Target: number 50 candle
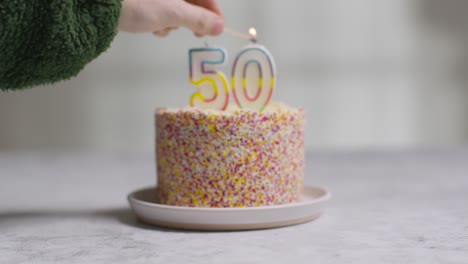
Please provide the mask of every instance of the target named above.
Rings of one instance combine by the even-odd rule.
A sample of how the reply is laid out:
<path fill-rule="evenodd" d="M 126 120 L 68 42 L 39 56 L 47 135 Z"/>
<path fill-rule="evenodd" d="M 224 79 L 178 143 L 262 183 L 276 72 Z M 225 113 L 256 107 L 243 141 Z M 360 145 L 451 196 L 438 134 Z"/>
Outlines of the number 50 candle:
<path fill-rule="evenodd" d="M 205 48 L 189 49 L 189 66 L 190 82 L 197 87 L 198 91 L 193 94 L 190 100 L 191 106 L 204 109 L 210 109 L 225 110 L 229 101 L 229 85 L 225 76 L 222 72 L 216 70 L 216 66 L 222 65 L 226 60 L 226 51 L 221 48 Z"/>
<path fill-rule="evenodd" d="M 234 61 L 232 71 L 232 91 L 236 102 L 240 108 L 248 109 L 261 112 L 266 108 L 272 96 L 275 85 L 276 68 L 273 58 L 269 51 L 263 46 L 256 44 L 256 30 L 252 27 L 249 31 L 252 37 L 232 31 L 227 31 L 233 34 L 247 39 L 253 42 L 253 44 L 248 45 L 239 52 Z M 198 108 L 207 109 L 225 110 L 229 102 L 229 85 L 224 74 L 216 70 L 216 66 L 222 65 L 226 60 L 226 51 L 221 48 L 216 48 L 207 47 L 203 48 L 189 49 L 189 64 L 190 82 L 197 87 L 198 91 L 193 94 L 190 100 L 190 105 Z"/>
<path fill-rule="evenodd" d="M 273 57 L 269 51 L 263 46 L 255 44 L 256 31 L 254 28 L 250 28 L 249 32 L 253 37 L 254 44 L 248 45 L 241 50 L 235 58 L 232 70 L 232 89 L 235 100 L 239 107 L 259 111 L 263 111 L 268 104 L 272 96 L 275 85 L 276 68 Z"/>

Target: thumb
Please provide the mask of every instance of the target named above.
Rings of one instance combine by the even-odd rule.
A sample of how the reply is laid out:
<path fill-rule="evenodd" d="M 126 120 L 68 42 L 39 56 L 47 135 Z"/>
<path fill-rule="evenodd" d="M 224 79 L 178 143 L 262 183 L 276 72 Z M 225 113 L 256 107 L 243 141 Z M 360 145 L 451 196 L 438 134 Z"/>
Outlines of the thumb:
<path fill-rule="evenodd" d="M 179 18 L 181 26 L 187 27 L 197 35 L 218 35 L 223 32 L 224 27 L 224 23 L 223 18 L 207 9 L 185 2 L 181 2 L 183 3 L 179 7 L 180 9 L 178 13 L 180 16 Z"/>

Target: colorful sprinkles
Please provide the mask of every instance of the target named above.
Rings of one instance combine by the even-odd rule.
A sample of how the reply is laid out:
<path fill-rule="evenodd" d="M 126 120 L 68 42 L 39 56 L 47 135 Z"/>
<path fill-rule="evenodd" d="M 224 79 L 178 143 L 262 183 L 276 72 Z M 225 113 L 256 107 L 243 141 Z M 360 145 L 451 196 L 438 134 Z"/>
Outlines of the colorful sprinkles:
<path fill-rule="evenodd" d="M 156 114 L 156 146 L 158 185 L 157 195 L 160 202 L 169 205 L 200 207 L 234 207 L 276 205 L 297 202 L 303 190 L 304 164 L 304 141 L 305 113 L 303 109 L 290 109 L 283 105 L 275 105 L 271 109 L 267 109 L 263 112 L 236 109 L 228 111 L 211 111 L 192 108 L 174 109 L 157 109 Z"/>

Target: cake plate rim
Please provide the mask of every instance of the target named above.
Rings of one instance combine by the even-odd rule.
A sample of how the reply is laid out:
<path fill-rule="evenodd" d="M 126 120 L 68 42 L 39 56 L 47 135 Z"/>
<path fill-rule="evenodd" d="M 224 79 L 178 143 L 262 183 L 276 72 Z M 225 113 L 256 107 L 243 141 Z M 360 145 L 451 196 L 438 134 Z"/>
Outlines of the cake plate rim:
<path fill-rule="evenodd" d="M 156 186 L 149 186 L 144 188 L 140 188 L 128 194 L 127 198 L 133 211 L 139 220 L 147 224 L 176 229 L 200 230 L 213 231 L 228 231 L 273 228 L 299 224 L 311 221 L 317 219 L 323 212 L 324 204 L 331 199 L 331 192 L 326 188 L 314 185 L 305 185 L 302 197 L 302 201 L 287 204 L 266 206 L 250 207 L 231 207 L 223 208 L 201 207 L 191 207 L 177 206 L 161 204 L 156 202 Z"/>

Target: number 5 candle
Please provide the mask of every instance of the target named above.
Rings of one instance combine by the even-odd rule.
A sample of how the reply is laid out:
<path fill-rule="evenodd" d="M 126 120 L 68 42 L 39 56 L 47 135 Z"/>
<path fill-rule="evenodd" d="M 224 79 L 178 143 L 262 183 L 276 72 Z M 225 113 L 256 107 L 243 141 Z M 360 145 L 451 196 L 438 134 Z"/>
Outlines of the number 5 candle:
<path fill-rule="evenodd" d="M 225 110 L 229 101 L 229 85 L 225 76 L 222 72 L 216 70 L 216 66 L 222 65 L 226 60 L 226 51 L 221 48 L 208 48 L 197 48 L 189 50 L 189 66 L 190 82 L 197 87 L 198 91 L 193 94 L 190 100 L 191 107 L 192 106 L 203 109 L 208 109 Z"/>
<path fill-rule="evenodd" d="M 256 44 L 256 31 L 254 28 L 250 28 L 249 33 L 253 36 L 252 40 L 253 44 L 248 45 L 241 50 L 235 58 L 232 70 L 232 89 L 235 100 L 239 107 L 259 111 L 263 111 L 268 104 L 272 96 L 275 84 L 276 69 L 272 54 L 263 46 Z"/>

